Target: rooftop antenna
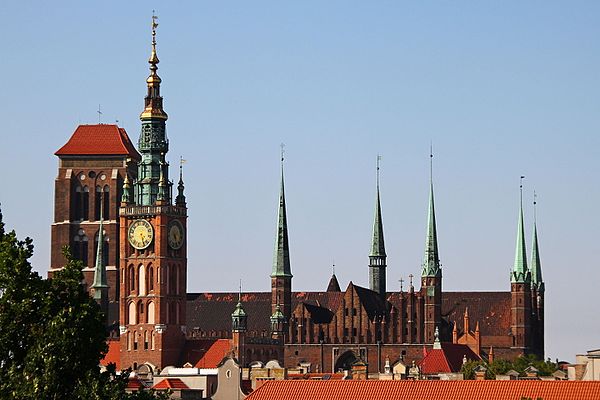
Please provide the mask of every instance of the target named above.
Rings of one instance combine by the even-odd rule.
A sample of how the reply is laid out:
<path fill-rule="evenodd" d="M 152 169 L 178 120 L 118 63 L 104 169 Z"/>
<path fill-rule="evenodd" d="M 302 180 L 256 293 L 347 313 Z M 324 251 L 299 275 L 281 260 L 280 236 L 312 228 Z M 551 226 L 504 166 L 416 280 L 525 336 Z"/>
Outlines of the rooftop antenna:
<path fill-rule="evenodd" d="M 101 117 L 102 113 L 101 110 L 101 105 L 99 104 L 97 112 L 98 114 L 98 124 L 101 124 Z"/>

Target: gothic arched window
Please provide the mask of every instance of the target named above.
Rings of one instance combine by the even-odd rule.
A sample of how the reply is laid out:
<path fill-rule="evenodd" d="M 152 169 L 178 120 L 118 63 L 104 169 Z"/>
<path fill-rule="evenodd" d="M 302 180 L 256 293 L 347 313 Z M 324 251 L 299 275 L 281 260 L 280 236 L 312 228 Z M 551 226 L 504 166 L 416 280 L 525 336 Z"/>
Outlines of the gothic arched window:
<path fill-rule="evenodd" d="M 148 292 L 152 292 L 154 289 L 154 269 L 152 265 L 151 264 L 148 266 L 147 281 L 147 286 Z"/>
<path fill-rule="evenodd" d="M 145 268 L 144 266 L 140 264 L 138 268 L 138 293 L 141 297 L 142 296 L 146 295 L 146 273 Z"/>
<path fill-rule="evenodd" d="M 134 325 L 137 324 L 137 308 L 135 302 L 131 302 L 129 305 L 129 315 L 128 322 L 130 325 Z"/>

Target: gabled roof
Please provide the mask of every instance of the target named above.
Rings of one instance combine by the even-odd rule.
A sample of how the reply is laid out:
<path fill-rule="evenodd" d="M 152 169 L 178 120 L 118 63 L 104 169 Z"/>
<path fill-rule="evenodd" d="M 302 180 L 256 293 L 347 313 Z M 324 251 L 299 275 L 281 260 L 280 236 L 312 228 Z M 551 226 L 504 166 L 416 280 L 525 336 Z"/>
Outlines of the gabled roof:
<path fill-rule="evenodd" d="M 110 363 L 114 363 L 117 371 L 120 371 L 120 340 L 111 340 L 107 342 L 108 346 L 108 351 L 104 357 L 104 358 L 100 360 L 100 364 L 106 367 Z"/>
<path fill-rule="evenodd" d="M 67 143 L 58 150 L 54 155 L 61 156 L 94 155 L 117 155 L 128 156 L 136 160 L 141 157 L 131 142 L 125 130 L 116 125 L 108 124 L 99 124 L 97 125 L 79 125 Z"/>
<path fill-rule="evenodd" d="M 189 388 L 181 379 L 177 378 L 166 378 L 158 383 L 151 388 L 156 389 L 177 389 L 175 390 L 189 389 Z"/>
<path fill-rule="evenodd" d="M 305 302 L 301 304 L 303 304 L 307 312 L 308 312 L 313 323 L 321 324 L 330 323 L 332 319 L 334 314 L 327 308 Z"/>
<path fill-rule="evenodd" d="M 355 285 L 351 282 L 350 284 L 353 285 L 362 305 L 367 313 L 370 320 L 374 320 L 376 315 L 385 315 L 387 311 L 387 302 L 382 299 L 380 295 L 376 292 L 372 290 Z"/>
<path fill-rule="evenodd" d="M 231 349 L 231 343 L 229 339 L 192 339 L 186 341 L 181 355 L 180 364 L 181 365 L 188 363 L 197 368 L 217 368 L 218 365 Z"/>
<path fill-rule="evenodd" d="M 335 274 L 335 272 L 330 279 L 326 291 L 329 292 L 340 292 L 341 290 L 339 283 Z"/>
<path fill-rule="evenodd" d="M 525 398 L 552 400 L 576 399 L 581 400 L 597 400 L 600 392 L 600 381 L 544 381 L 530 380 L 480 381 L 472 380 L 454 381 L 420 380 L 415 381 L 407 380 L 307 380 L 274 380 L 266 382 L 247 397 L 247 400 L 269 400 L 298 398 L 300 393 L 303 400 L 340 400 L 353 399 L 370 400 L 389 399 L 418 400 L 422 399 L 485 400 L 512 400 Z"/>
<path fill-rule="evenodd" d="M 217 339 L 219 340 L 199 341 L 206 344 L 204 348 L 203 356 L 193 365 L 197 368 L 216 368 L 226 355 L 230 352 L 232 347 L 231 343 L 229 339 Z"/>
<path fill-rule="evenodd" d="M 481 359 L 466 345 L 447 343 L 443 342 L 441 345 L 441 349 L 431 349 L 419 364 L 423 374 L 452 373 L 461 371 L 464 356 L 469 360 L 477 360 Z"/>

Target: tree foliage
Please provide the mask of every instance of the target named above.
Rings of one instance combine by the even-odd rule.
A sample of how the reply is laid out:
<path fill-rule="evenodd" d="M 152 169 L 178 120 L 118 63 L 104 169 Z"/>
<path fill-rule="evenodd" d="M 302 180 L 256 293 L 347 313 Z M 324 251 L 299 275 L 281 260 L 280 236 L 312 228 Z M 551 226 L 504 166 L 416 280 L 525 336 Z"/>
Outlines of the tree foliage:
<path fill-rule="evenodd" d="M 152 392 L 143 392 L 132 394 L 125 393 L 127 374 L 117 375 L 113 367 L 104 372 L 100 372 L 99 363 L 107 350 L 104 319 L 99 306 L 88 294 L 81 283 L 83 279 L 81 262 L 75 260 L 66 252 L 68 262 L 64 269 L 55 273 L 52 279 L 43 279 L 32 269 L 29 259 L 33 253 L 32 239 L 18 240 L 14 231 L 6 232 L 0 211 L 0 398 L 37 399 L 141 399 L 167 398 L 162 394 L 158 397 Z"/>
<path fill-rule="evenodd" d="M 532 366 L 539 370 L 538 376 L 549 376 L 557 370 L 557 365 L 549 360 L 548 361 L 540 360 L 533 355 L 528 355 L 526 356 L 522 356 L 511 362 L 511 361 L 500 359 L 495 360 L 491 363 L 482 360 L 480 361 L 469 361 L 463 365 L 461 371 L 464 375 L 464 379 L 475 379 L 475 369 L 480 365 L 486 367 L 486 379 L 495 379 L 497 375 L 503 375 L 512 370 L 518 372 L 520 376 L 525 376 L 525 369 Z"/>

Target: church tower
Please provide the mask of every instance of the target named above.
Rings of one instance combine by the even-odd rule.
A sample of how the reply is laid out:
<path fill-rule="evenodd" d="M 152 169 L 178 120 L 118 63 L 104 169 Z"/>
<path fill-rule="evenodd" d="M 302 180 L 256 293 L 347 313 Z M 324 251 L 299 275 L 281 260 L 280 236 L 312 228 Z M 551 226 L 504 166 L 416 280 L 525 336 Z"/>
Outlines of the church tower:
<path fill-rule="evenodd" d="M 283 167 L 284 155 L 282 147 L 281 160 L 281 178 L 276 240 L 275 244 L 273 265 L 271 277 L 271 302 L 272 306 L 271 311 L 272 315 L 275 314 L 278 308 L 284 315 L 286 322 L 291 318 L 291 284 L 292 278 L 290 262 L 285 198 L 284 189 L 284 178 Z"/>
<path fill-rule="evenodd" d="M 386 269 L 387 267 L 386 256 L 380 199 L 379 180 L 379 164 L 381 157 L 377 155 L 376 199 L 374 220 L 371 250 L 369 254 L 369 288 L 374 291 L 380 294 L 382 299 L 386 301 Z"/>
<path fill-rule="evenodd" d="M 533 320 L 532 322 L 535 341 L 532 345 L 533 351 L 540 359 L 544 359 L 544 306 L 545 284 L 542 277 L 541 263 L 539 253 L 537 229 L 537 212 L 536 207 L 537 201 L 535 193 L 534 196 L 534 222 L 532 244 L 532 249 L 530 266 L 531 274 L 531 286 L 532 314 Z"/>
<path fill-rule="evenodd" d="M 180 353 L 185 341 L 186 327 L 186 286 L 187 281 L 186 236 L 187 209 L 183 192 L 183 183 L 180 172 L 179 194 L 174 205 L 172 197 L 172 183 L 169 179 L 169 166 L 165 159 L 169 143 L 165 131 L 167 115 L 163 109 L 163 99 L 160 94 L 160 78 L 157 73 L 159 60 L 156 51 L 156 16 L 152 18 L 152 49 L 149 61 L 151 73 L 147 79 L 147 94 L 145 98 L 145 107 L 140 117 L 142 124 L 140 137 L 138 142 L 141 158 L 137 165 L 137 177 L 132 186 L 128 176 L 124 182 L 120 211 L 120 229 L 121 275 L 120 322 L 121 362 L 122 368 L 137 367 L 146 364 L 155 369 L 161 369 L 168 365 L 178 365 Z"/>
<path fill-rule="evenodd" d="M 516 247 L 514 265 L 511 274 L 511 331 L 513 339 L 513 348 L 519 349 L 522 354 L 529 353 L 531 325 L 531 275 L 527 265 L 523 220 L 522 193 L 522 182 L 520 188 L 520 203 Z"/>
<path fill-rule="evenodd" d="M 431 151 L 430 156 L 430 187 L 428 216 L 426 240 L 424 257 L 422 266 L 421 285 L 421 289 L 425 304 L 424 333 L 424 337 L 425 343 L 433 343 L 435 337 L 435 333 L 441 322 L 442 280 L 442 272 L 439 257 L 434 202 L 434 197 L 432 173 L 432 167 L 433 155 Z"/>

